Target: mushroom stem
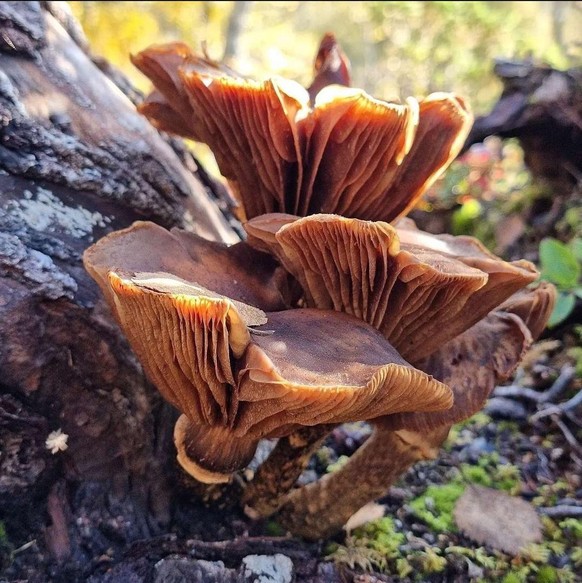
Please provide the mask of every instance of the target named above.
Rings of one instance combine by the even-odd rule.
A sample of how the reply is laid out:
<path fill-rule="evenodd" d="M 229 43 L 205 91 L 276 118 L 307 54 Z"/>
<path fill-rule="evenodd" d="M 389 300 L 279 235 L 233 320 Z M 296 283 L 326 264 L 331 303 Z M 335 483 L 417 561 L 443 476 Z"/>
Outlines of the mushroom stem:
<path fill-rule="evenodd" d="M 342 468 L 316 482 L 295 490 L 286 499 L 279 515 L 279 521 L 282 526 L 294 534 L 312 540 L 326 538 L 338 532 L 351 516 L 365 504 L 384 495 L 392 484 L 414 463 L 421 460 L 434 459 L 438 452 L 438 448 L 448 433 L 448 428 L 432 432 L 429 439 L 424 435 L 406 430 L 392 431 L 378 424 L 372 435 Z"/>
<path fill-rule="evenodd" d="M 246 514 L 252 518 L 267 517 L 271 515 L 279 509 L 286 499 L 287 495 L 307 465 L 311 457 L 321 445 L 326 437 L 335 425 L 330 424 L 307 427 L 303 427 L 288 436 L 281 438 L 267 459 L 260 467 L 246 489 L 242 499 Z"/>

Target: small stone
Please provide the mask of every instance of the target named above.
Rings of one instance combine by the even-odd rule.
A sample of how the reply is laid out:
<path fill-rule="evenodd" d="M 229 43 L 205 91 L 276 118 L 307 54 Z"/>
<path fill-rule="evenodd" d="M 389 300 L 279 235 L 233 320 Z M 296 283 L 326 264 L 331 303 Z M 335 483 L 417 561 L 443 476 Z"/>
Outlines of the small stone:
<path fill-rule="evenodd" d="M 240 583 L 237 571 L 233 569 L 226 568 L 222 561 L 214 561 L 196 560 L 188 558 L 166 558 L 158 562 L 155 566 L 155 570 L 154 583 L 183 583 L 187 581 L 189 583 Z"/>
<path fill-rule="evenodd" d="M 243 569 L 244 581 L 248 583 L 292 583 L 294 578 L 294 568 L 293 563 L 290 558 L 285 555 L 279 553 L 274 555 L 249 555 L 243 558 L 242 565 Z"/>
<path fill-rule="evenodd" d="M 303 486 L 313 482 L 317 481 L 318 475 L 315 470 L 308 469 L 303 471 L 297 481 L 297 486 Z"/>
<path fill-rule="evenodd" d="M 506 419 L 518 421 L 524 421 L 527 417 L 527 411 L 523 404 L 511 399 L 500 397 L 494 397 L 489 400 L 483 411 L 495 419 Z"/>
<path fill-rule="evenodd" d="M 485 454 L 493 452 L 495 448 L 485 437 L 477 437 L 461 450 L 459 454 L 459 458 L 461 462 L 477 463 L 480 458 Z"/>
<path fill-rule="evenodd" d="M 422 536 L 423 539 L 428 543 L 432 545 L 434 545 L 436 541 L 436 540 L 435 536 L 431 533 L 424 533 Z"/>
<path fill-rule="evenodd" d="M 479 580 L 483 579 L 484 575 L 484 570 L 469 559 L 465 558 L 468 566 L 467 577 L 471 580 Z"/>

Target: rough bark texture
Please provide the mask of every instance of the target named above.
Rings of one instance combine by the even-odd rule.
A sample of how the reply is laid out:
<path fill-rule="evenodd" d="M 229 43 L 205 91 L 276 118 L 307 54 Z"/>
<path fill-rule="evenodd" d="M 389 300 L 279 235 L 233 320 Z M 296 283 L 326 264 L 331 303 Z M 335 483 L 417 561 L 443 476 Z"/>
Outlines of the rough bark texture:
<path fill-rule="evenodd" d="M 184 148 L 173 149 L 135 110 L 128 96 L 91 61 L 81 34 L 62 7 L 34 2 L 5 2 L 0 5 L 0 515 L 11 550 L 32 540 L 36 541 L 12 556 L 0 554 L 0 571 L 5 567 L 8 578 L 23 578 L 39 572 L 38 565 L 52 565 L 48 579 L 72 581 L 93 571 L 100 556 L 137 539 L 163 532 L 169 522 L 174 492 L 185 488 L 174 480 L 171 434 L 175 415 L 146 381 L 137 362 L 81 263 L 82 252 L 89 244 L 111 230 L 125 227 L 138 219 L 152 220 L 166 226 L 188 227 L 210 238 L 233 242 L 237 237 L 209 194 L 209 189 L 189 170 L 197 167 Z M 44 443 L 49 433 L 60 428 L 69 437 L 67 450 L 51 454 Z"/>

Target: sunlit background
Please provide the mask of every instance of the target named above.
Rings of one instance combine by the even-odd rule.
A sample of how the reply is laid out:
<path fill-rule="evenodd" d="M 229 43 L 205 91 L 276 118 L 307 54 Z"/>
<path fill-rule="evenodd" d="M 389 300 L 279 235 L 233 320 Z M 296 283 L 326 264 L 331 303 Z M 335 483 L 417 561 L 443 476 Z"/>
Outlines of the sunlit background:
<path fill-rule="evenodd" d="M 183 40 L 197 49 L 205 46 L 209 55 L 218 60 L 225 59 L 243 74 L 259 78 L 278 73 L 308 84 L 317 47 L 323 32 L 334 32 L 351 60 L 354 83 L 378 97 L 419 96 L 438 90 L 457 91 L 468 97 L 477 113 L 490 107 L 501 89 L 492 72 L 493 58 L 529 58 L 561 68 L 582 62 L 582 2 L 499 2 L 403 1 L 381 2 L 212 2 L 71 2 L 75 14 L 80 20 L 94 50 L 120 68 L 142 89 L 147 89 L 148 83 L 130 64 L 128 55 L 154 43 Z"/>

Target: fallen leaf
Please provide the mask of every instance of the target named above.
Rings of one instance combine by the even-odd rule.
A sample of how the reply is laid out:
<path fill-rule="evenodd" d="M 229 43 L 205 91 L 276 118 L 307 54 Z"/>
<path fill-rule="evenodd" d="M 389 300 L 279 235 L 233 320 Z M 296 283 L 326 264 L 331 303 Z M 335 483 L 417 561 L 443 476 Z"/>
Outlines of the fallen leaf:
<path fill-rule="evenodd" d="M 509 495 L 501 491 L 471 484 L 457 502 L 454 511 L 454 519 L 460 530 L 467 536 L 477 542 L 516 556 L 528 544 L 542 541 L 542 529 L 540 520 L 533 506 L 523 500 Z"/>
<path fill-rule="evenodd" d="M 344 529 L 348 534 L 356 528 L 374 520 L 382 518 L 385 513 L 385 506 L 372 502 L 362 507 L 350 517 L 344 526 Z"/>

